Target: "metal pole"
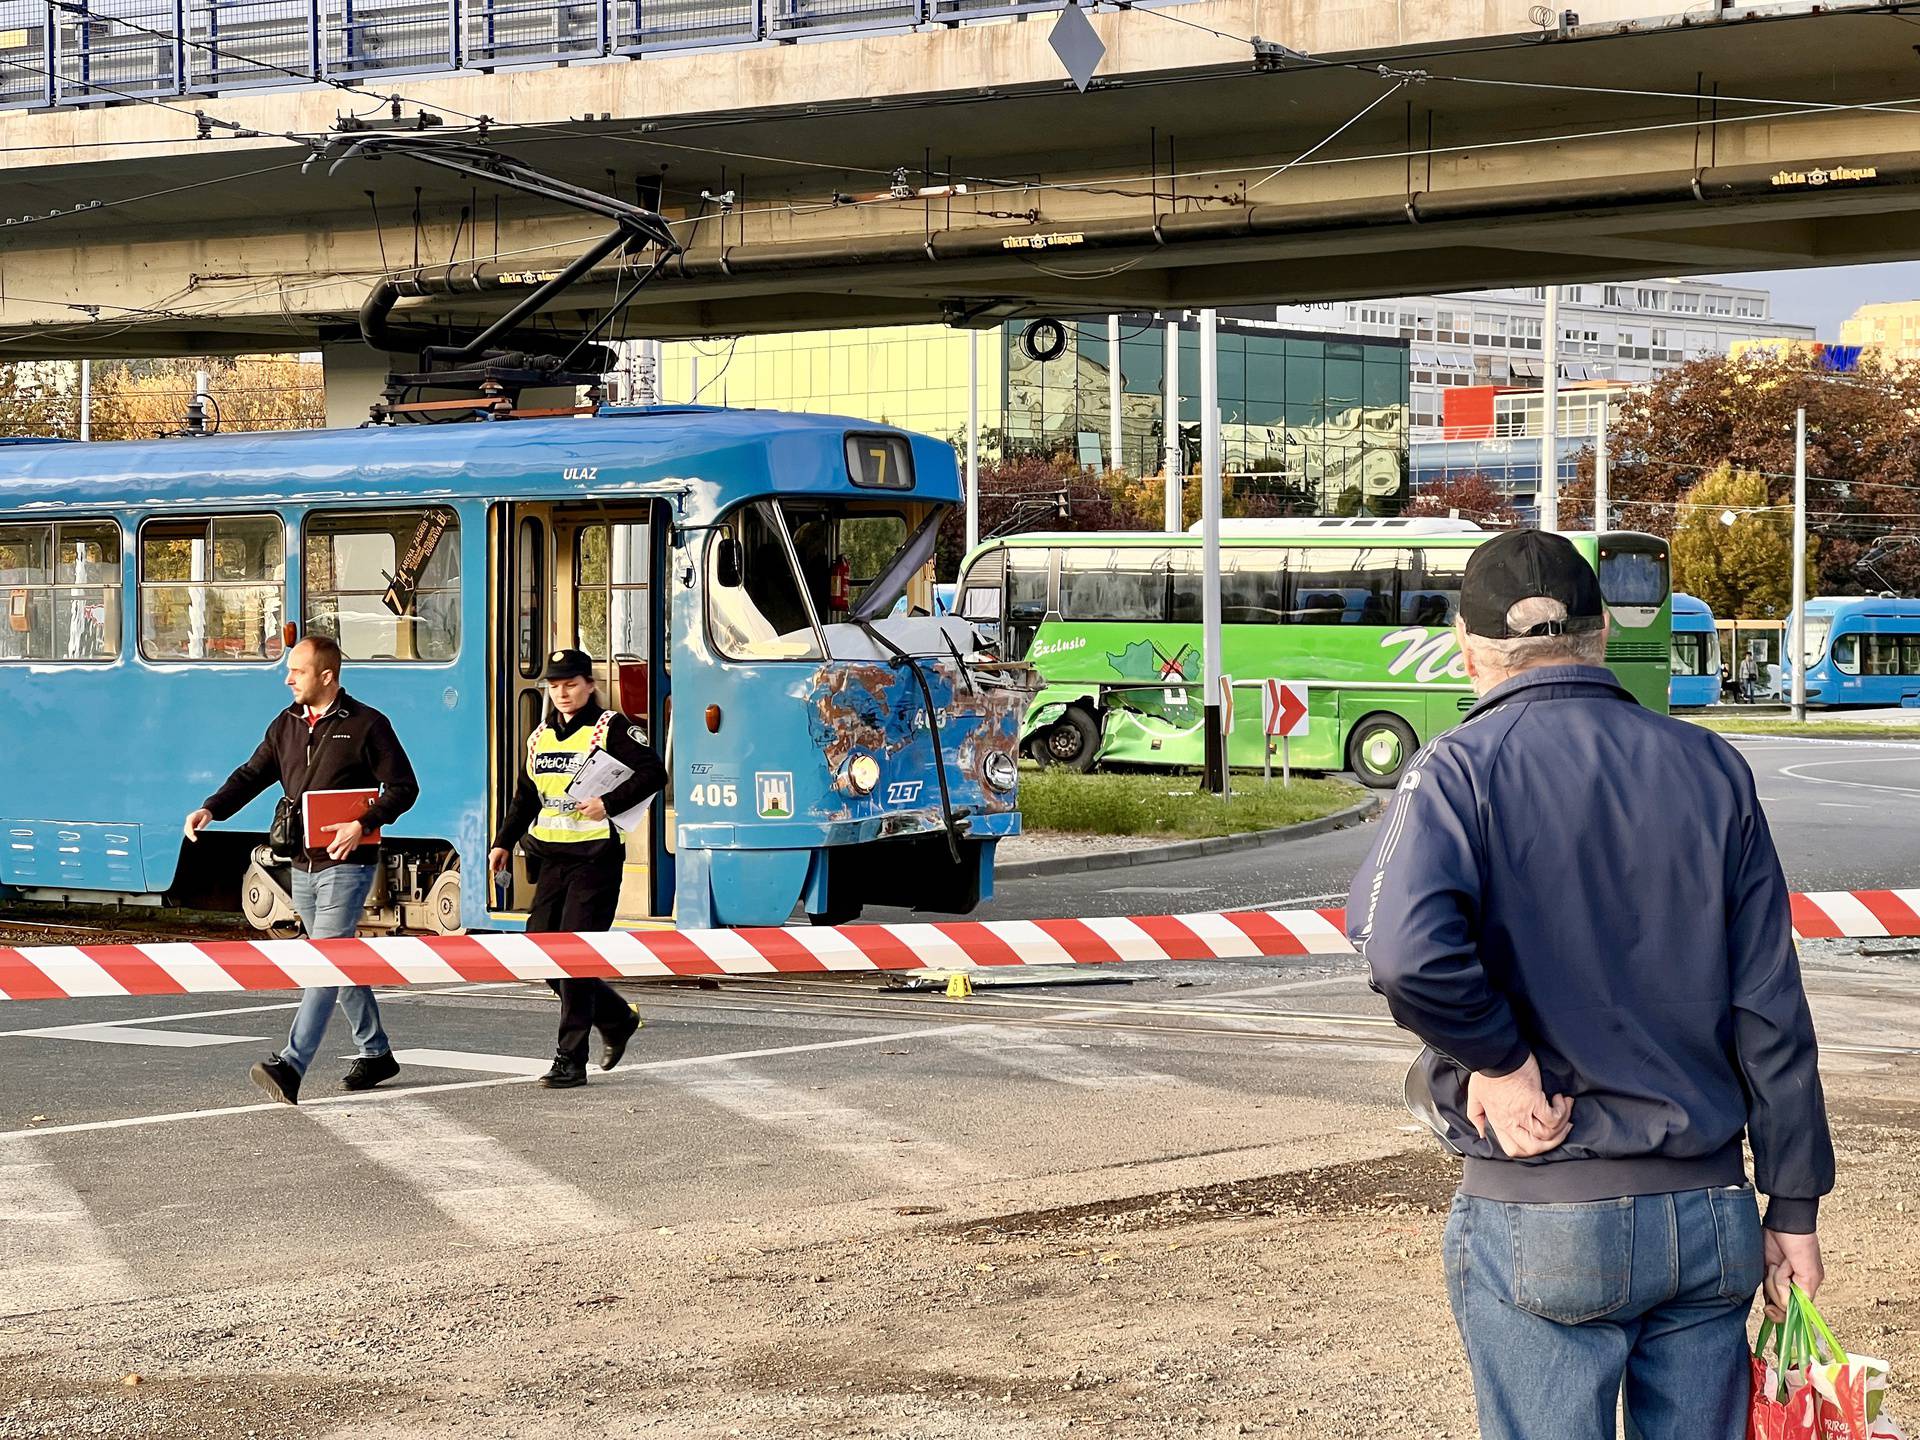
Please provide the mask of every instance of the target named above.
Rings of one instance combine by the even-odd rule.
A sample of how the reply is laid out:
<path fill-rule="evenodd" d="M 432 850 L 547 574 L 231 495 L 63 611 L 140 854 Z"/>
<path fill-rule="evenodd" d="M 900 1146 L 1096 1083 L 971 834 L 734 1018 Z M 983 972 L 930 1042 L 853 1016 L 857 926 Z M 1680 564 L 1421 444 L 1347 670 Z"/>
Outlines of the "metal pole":
<path fill-rule="evenodd" d="M 1165 494 L 1164 529 L 1170 533 L 1179 533 L 1183 528 L 1182 464 L 1179 435 L 1180 398 L 1180 335 L 1178 318 L 1167 321 L 1165 329 L 1165 378 L 1163 408 L 1163 427 Z"/>
<path fill-rule="evenodd" d="M 1791 714 L 1796 722 L 1804 722 L 1806 709 L 1805 654 L 1804 634 L 1806 589 L 1806 411 L 1804 405 L 1796 411 L 1796 446 L 1794 488 L 1792 580 L 1792 645 L 1799 652 L 1790 656 L 1792 679 Z"/>
<path fill-rule="evenodd" d="M 1282 735 L 1283 778 L 1283 788 L 1290 788 L 1290 741 L 1289 737 Z"/>
<path fill-rule="evenodd" d="M 1546 287 L 1543 326 L 1541 465 L 1536 499 L 1541 530 L 1557 531 L 1559 527 L 1558 412 L 1558 323 L 1559 287 L 1551 285 Z"/>
<path fill-rule="evenodd" d="M 1273 741 L 1272 736 L 1263 734 L 1263 783 L 1270 786 L 1272 777 Z M 1263 714 L 1263 733 L 1265 727 Z"/>
<path fill-rule="evenodd" d="M 1125 468 L 1122 457 L 1123 440 L 1121 419 L 1122 403 L 1122 375 L 1120 361 L 1121 344 L 1119 315 L 1109 315 L 1107 321 L 1109 368 L 1110 444 L 1107 469 L 1122 472 Z"/>
<path fill-rule="evenodd" d="M 1606 396 L 1600 399 L 1595 455 L 1594 530 L 1601 533 L 1607 529 L 1610 506 L 1609 482 L 1610 476 L 1610 460 L 1608 446 L 1609 408 Z"/>
<path fill-rule="evenodd" d="M 968 413 L 966 443 L 966 515 L 965 520 L 966 550 L 969 554 L 978 546 L 980 533 L 979 498 L 979 330 L 968 330 Z"/>
<path fill-rule="evenodd" d="M 91 440 L 91 415 L 92 393 L 91 364 L 90 360 L 81 360 L 80 368 L 79 440 L 85 442 Z"/>
<path fill-rule="evenodd" d="M 1541 477 L 1537 497 L 1540 529 L 1556 532 L 1559 528 L 1558 419 L 1558 320 L 1559 286 L 1551 285 L 1546 288 L 1544 319 L 1542 445 Z"/>
<path fill-rule="evenodd" d="M 1226 794 L 1227 761 L 1216 687 L 1223 670 L 1221 623 L 1221 567 L 1220 540 L 1222 509 L 1216 311 L 1208 309 L 1200 311 L 1199 350 L 1202 465 L 1203 621 L 1203 670 L 1207 685 L 1205 770 L 1207 788 L 1214 793 Z"/>

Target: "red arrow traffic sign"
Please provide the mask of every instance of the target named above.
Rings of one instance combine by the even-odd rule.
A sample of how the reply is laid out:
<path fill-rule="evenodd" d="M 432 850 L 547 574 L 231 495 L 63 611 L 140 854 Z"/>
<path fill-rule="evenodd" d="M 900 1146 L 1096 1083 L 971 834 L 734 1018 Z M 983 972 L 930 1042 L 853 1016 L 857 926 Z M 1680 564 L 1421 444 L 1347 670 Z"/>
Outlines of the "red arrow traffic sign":
<path fill-rule="evenodd" d="M 1293 738 L 1305 735 L 1308 730 L 1308 685 L 1268 678 L 1263 685 L 1263 718 L 1265 735 L 1270 738 Z"/>

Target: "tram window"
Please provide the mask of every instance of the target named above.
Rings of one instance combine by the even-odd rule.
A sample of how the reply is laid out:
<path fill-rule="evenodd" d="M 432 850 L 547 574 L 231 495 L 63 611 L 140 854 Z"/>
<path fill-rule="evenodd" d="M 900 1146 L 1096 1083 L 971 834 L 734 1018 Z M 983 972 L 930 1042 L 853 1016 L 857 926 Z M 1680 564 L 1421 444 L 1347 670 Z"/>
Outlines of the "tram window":
<path fill-rule="evenodd" d="M 0 624 L 0 660 L 102 661 L 117 658 L 120 649 L 121 543 L 119 527 L 109 520 L 0 526 L 0 594 L 5 595 L 6 617 Z"/>
<path fill-rule="evenodd" d="M 303 578 L 303 630 L 335 637 L 347 658 L 356 661 L 447 661 L 458 655 L 460 632 L 459 519 L 449 507 L 388 512 L 315 512 L 305 524 Z"/>
<path fill-rule="evenodd" d="M 1920 675 L 1920 635 L 1907 635 L 1900 638 L 1902 650 L 1900 673 L 1904 675 Z"/>
<path fill-rule="evenodd" d="M 1061 611 L 1063 619 L 1087 621 L 1165 622 L 1168 603 L 1169 557 L 1167 551 L 1141 548 L 1074 548 L 1062 550 Z"/>
<path fill-rule="evenodd" d="M 1865 674 L 1879 676 L 1889 676 L 1912 672 L 1903 669 L 1902 636 L 1876 634 L 1861 637 L 1865 656 Z"/>
<path fill-rule="evenodd" d="M 541 675 L 547 648 L 545 642 L 545 550 L 544 527 L 539 519 L 528 517 L 519 522 L 516 539 L 514 588 L 515 604 L 515 654 L 517 671 L 523 679 L 535 679 Z"/>
<path fill-rule="evenodd" d="M 1835 667 L 1844 674 L 1855 675 L 1860 674 L 1859 641 L 1861 637 L 1853 634 L 1838 636 L 1832 643 L 1831 658 Z"/>
<path fill-rule="evenodd" d="M 820 659 L 822 652 L 817 632 L 791 566 L 779 528 L 781 521 L 765 501 L 744 506 L 711 533 L 708 547 L 707 580 L 709 622 L 714 642 L 722 654 L 734 659 Z M 732 566 L 722 562 L 723 553 L 731 554 Z"/>
<path fill-rule="evenodd" d="M 1698 633 L 1676 633 L 1671 635 L 1671 672 L 1676 675 L 1695 676 L 1707 674 L 1705 636 Z"/>
<path fill-rule="evenodd" d="M 158 661 L 200 661 L 269 662 L 279 659 L 283 651 L 282 626 L 285 609 L 285 533 L 281 518 L 270 514 L 148 521 L 139 532 L 140 649 L 143 656 Z"/>
<path fill-rule="evenodd" d="M 648 657 L 649 531 L 645 523 L 622 522 L 585 526 L 577 536 L 575 558 L 575 644 L 599 660 L 621 657 L 644 659 Z"/>

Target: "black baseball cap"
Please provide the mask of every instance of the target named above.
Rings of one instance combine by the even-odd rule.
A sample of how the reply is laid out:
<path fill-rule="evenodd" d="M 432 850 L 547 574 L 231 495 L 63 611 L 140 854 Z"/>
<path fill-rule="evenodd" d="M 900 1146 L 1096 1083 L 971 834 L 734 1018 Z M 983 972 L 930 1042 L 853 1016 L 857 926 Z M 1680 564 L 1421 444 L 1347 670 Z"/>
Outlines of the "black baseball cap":
<path fill-rule="evenodd" d="M 1564 536 L 1532 528 L 1505 532 L 1475 548 L 1465 568 L 1459 611 L 1467 632 L 1486 638 L 1501 639 L 1596 631 L 1604 625 L 1604 605 L 1595 571 Z M 1508 629 L 1507 615 L 1513 605 L 1531 598 L 1548 598 L 1566 606 L 1566 620 L 1543 622 L 1519 633 Z"/>
<path fill-rule="evenodd" d="M 587 653 L 578 649 L 559 649 L 548 654 L 543 676 L 544 681 L 551 681 L 574 678 L 593 678 L 593 661 Z"/>

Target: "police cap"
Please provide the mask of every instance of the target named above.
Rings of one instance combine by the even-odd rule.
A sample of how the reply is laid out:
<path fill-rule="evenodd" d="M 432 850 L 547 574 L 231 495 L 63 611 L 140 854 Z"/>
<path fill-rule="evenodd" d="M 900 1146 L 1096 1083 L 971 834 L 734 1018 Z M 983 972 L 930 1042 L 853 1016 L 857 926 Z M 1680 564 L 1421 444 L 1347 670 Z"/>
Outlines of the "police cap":
<path fill-rule="evenodd" d="M 559 649 L 548 654 L 543 676 L 544 681 L 552 681 L 575 678 L 593 678 L 593 661 L 587 653 L 578 649 Z"/>

